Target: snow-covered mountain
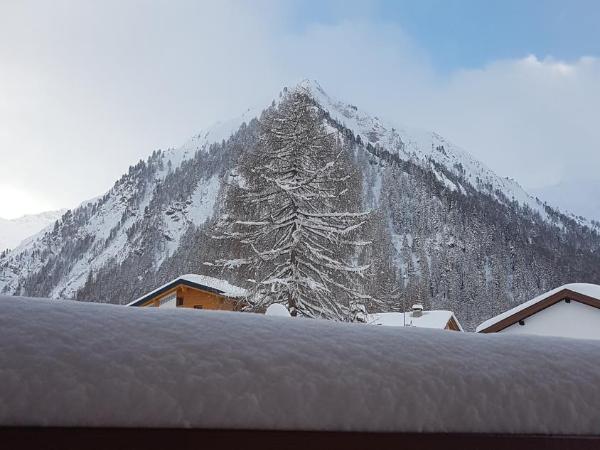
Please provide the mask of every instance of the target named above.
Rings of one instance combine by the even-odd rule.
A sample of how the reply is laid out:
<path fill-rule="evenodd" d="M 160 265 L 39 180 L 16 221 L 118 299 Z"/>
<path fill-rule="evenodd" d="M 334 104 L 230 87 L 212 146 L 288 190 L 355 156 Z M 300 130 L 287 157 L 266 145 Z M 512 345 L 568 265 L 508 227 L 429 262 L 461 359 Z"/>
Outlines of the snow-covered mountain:
<path fill-rule="evenodd" d="M 572 214 L 585 217 L 600 223 L 600 180 L 585 180 L 577 179 L 575 180 L 566 180 L 554 185 L 533 190 L 533 194 L 537 196 L 552 205 L 558 207 L 563 210 L 572 212 Z"/>
<path fill-rule="evenodd" d="M 64 214 L 67 210 L 62 210 L 42 212 L 38 214 L 26 215 L 13 219 L 6 219 L 0 218 L 0 250 L 8 249 L 12 249 L 16 247 L 23 241 L 33 236 L 52 224 Z"/>
<path fill-rule="evenodd" d="M 294 88 L 308 91 L 325 125 L 341 139 L 359 174 L 349 182 L 361 187 L 364 208 L 373 210 L 370 231 L 373 247 L 372 271 L 368 289 L 371 295 L 386 299 L 389 309 L 401 309 L 411 302 L 423 302 L 426 308 L 452 309 L 469 329 L 482 320 L 546 290 L 568 282 L 600 282 L 600 239 L 597 226 L 584 219 L 571 217 L 541 203 L 512 180 L 498 176 L 464 150 L 435 133 L 412 129 L 389 122 L 349 104 L 333 99 L 315 82 L 304 82 Z M 240 156 L 257 144 L 259 108 L 197 134 L 179 148 L 153 152 L 149 158 L 131 167 L 106 194 L 64 214 L 55 227 L 0 258 L 0 293 L 88 299 L 111 302 L 128 301 L 185 272 L 229 277 L 234 283 L 243 285 L 245 279 L 234 273 L 223 275 L 204 263 L 226 256 L 235 259 L 238 249 L 213 239 L 212 225 L 217 218 L 228 213 L 224 200 L 228 184 L 235 176 Z M 264 108 L 277 107 L 281 95 Z"/>

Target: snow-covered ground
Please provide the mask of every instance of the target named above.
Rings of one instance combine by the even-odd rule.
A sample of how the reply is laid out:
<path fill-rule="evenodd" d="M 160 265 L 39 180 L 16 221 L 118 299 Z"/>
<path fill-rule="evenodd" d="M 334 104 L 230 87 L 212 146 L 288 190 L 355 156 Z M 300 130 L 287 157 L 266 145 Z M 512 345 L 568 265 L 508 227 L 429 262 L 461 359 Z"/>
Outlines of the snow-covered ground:
<path fill-rule="evenodd" d="M 570 339 L 460 333 L 404 327 L 385 327 L 266 316 L 260 314 L 204 311 L 188 309 L 134 308 L 101 304 L 0 297 L 0 425 L 179 427 L 230 429 L 512 433 L 566 435 L 600 435 L 600 342 Z"/>
<path fill-rule="evenodd" d="M 47 227 L 50 226 L 66 212 L 66 210 L 58 210 L 56 211 L 50 211 L 31 215 L 27 215 L 14 219 L 6 219 L 0 218 L 0 251 L 7 249 L 11 249 L 15 248 L 23 241 L 37 234 Z"/>

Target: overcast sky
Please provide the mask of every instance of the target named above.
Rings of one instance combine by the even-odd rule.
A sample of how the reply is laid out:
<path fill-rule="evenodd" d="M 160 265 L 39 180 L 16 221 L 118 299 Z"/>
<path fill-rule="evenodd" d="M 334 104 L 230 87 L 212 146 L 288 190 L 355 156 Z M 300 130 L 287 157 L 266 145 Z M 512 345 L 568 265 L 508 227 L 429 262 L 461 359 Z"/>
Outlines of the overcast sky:
<path fill-rule="evenodd" d="M 176 147 L 213 122 L 238 115 L 250 106 L 266 105 L 282 88 L 305 78 L 315 78 L 331 94 L 398 123 L 437 131 L 487 164 L 500 175 L 513 177 L 527 188 L 535 189 L 571 179 L 600 179 L 600 58 L 600 2 L 594 1 L 397 1 L 238 1 L 222 1 L 0 0 L 0 217 L 9 218 L 50 209 L 70 207 L 106 191 L 129 166 L 159 148 Z"/>

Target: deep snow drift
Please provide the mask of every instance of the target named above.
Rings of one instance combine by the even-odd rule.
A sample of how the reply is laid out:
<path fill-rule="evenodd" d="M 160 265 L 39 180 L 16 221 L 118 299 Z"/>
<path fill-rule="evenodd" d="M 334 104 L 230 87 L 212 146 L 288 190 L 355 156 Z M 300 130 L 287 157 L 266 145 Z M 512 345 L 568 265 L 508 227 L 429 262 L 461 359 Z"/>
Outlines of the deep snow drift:
<path fill-rule="evenodd" d="M 96 304 L 0 297 L 0 425 L 128 426 L 327 430 L 466 432 L 566 434 L 600 434 L 600 341 L 475 334 L 399 327 L 379 327 L 267 316 L 255 314 L 176 309 L 136 308 Z"/>

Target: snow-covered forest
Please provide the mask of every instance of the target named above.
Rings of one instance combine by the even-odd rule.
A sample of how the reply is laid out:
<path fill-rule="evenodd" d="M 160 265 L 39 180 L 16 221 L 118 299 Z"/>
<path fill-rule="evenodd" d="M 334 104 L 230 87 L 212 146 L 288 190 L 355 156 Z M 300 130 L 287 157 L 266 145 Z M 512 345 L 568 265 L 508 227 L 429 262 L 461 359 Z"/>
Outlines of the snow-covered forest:
<path fill-rule="evenodd" d="M 412 303 L 453 310 L 468 330 L 484 319 L 557 286 L 574 281 L 600 283 L 600 240 L 597 224 L 561 212 L 528 195 L 513 181 L 501 178 L 459 148 L 437 135 L 392 125 L 353 106 L 330 98 L 317 84 L 307 83 L 283 92 L 266 110 L 249 113 L 227 126 L 204 131 L 178 149 L 156 150 L 147 160 L 138 162 L 103 196 L 65 214 L 50 231 L 21 248 L 0 257 L 0 289 L 3 293 L 70 298 L 108 302 L 127 302 L 183 273 L 200 273 L 225 278 L 254 291 L 257 308 L 271 301 L 283 302 L 298 314 L 351 320 L 364 305 L 369 312 L 406 310 Z M 300 151 L 293 146 L 299 138 L 309 143 Z"/>

